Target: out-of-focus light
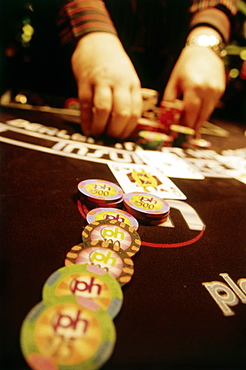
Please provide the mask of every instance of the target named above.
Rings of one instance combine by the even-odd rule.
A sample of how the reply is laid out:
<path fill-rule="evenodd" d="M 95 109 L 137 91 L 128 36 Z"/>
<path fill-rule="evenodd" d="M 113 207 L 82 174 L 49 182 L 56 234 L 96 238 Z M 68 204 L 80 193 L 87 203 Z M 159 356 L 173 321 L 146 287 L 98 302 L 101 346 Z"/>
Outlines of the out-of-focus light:
<path fill-rule="evenodd" d="M 34 28 L 28 23 L 29 24 L 24 24 L 24 27 L 23 25 L 22 30 L 25 35 L 30 35 L 31 37 L 34 33 Z"/>
<path fill-rule="evenodd" d="M 30 11 L 34 12 L 33 4 L 29 3 L 27 6 L 27 7 Z"/>
<path fill-rule="evenodd" d="M 22 34 L 22 41 L 26 42 L 24 43 L 29 43 L 31 39 L 31 36 L 26 34 Z"/>
<path fill-rule="evenodd" d="M 29 16 L 25 16 L 22 20 L 22 23 L 25 24 L 29 24 L 31 22 Z"/>
<path fill-rule="evenodd" d="M 32 24 L 27 23 L 29 24 L 24 24 L 24 26 L 22 28 L 23 33 L 26 35 L 32 36 L 34 33 L 34 28 L 30 25 Z"/>
<path fill-rule="evenodd" d="M 244 49 L 239 53 L 241 54 L 239 54 L 241 59 L 244 60 L 246 60 L 246 49 Z"/>
<path fill-rule="evenodd" d="M 230 78 L 235 79 L 239 76 L 239 70 L 236 68 L 234 68 L 230 70 L 229 75 Z"/>
<path fill-rule="evenodd" d="M 23 24 L 24 24 L 22 28 L 21 41 L 23 47 L 28 47 L 32 38 L 32 37 L 34 33 L 34 29 L 32 25 L 30 23 L 30 19 L 29 17 L 25 17 L 24 19 L 23 17 Z"/>
<path fill-rule="evenodd" d="M 14 46 L 10 45 L 5 49 L 5 55 L 8 57 L 14 57 L 16 53 L 16 48 Z"/>
<path fill-rule="evenodd" d="M 246 59 L 243 63 L 243 65 L 241 71 L 240 76 L 242 79 L 246 79 Z"/>
<path fill-rule="evenodd" d="M 27 97 L 25 95 L 21 94 L 17 94 L 15 98 L 15 100 L 17 103 L 26 104 L 27 102 Z"/>

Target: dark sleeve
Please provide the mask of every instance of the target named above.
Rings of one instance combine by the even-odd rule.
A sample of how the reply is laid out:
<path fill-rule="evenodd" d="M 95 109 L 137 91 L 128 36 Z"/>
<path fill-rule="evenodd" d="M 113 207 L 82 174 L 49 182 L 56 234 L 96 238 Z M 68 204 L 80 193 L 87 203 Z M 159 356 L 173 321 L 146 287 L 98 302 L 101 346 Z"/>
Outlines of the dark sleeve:
<path fill-rule="evenodd" d="M 190 12 L 193 13 L 193 17 L 191 18 L 190 27 L 191 29 L 196 27 L 200 25 L 205 25 L 210 26 L 218 31 L 221 35 L 225 43 L 229 42 L 230 34 L 230 27 L 228 27 L 228 22 L 225 22 L 225 18 L 224 15 L 226 15 L 229 21 L 229 24 L 232 25 L 236 15 L 237 11 L 237 0 L 217 0 L 213 1 L 203 0 L 194 0 L 190 9 Z M 213 6 L 209 5 L 213 2 Z"/>
<path fill-rule="evenodd" d="M 115 34 L 117 34 L 115 28 L 108 12 L 103 1 L 99 0 L 77 0 L 71 1 L 61 1 L 60 10 L 58 15 L 58 19 L 57 24 L 61 41 L 61 43 L 65 45 L 69 43 L 73 43 L 75 45 L 80 38 L 89 33 L 94 32 L 105 32 Z"/>

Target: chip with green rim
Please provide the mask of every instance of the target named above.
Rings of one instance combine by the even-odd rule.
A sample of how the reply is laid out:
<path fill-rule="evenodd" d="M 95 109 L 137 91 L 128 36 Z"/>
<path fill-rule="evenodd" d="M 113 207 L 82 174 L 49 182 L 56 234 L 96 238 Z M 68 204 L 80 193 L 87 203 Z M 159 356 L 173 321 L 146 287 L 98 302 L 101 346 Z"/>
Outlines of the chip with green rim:
<path fill-rule="evenodd" d="M 92 311 L 76 302 L 74 297 L 63 296 L 50 301 L 43 301 L 36 305 L 27 315 L 22 324 L 20 339 L 22 353 L 30 368 L 37 370 L 42 370 L 46 369 L 53 370 L 92 370 L 99 369 L 110 357 L 113 351 L 116 339 L 116 333 L 113 321 L 105 311 Z"/>
<path fill-rule="evenodd" d="M 43 300 L 50 300 L 54 297 L 74 295 L 79 303 L 88 308 L 95 311 L 102 309 L 108 312 L 109 316 L 113 318 L 119 313 L 123 302 L 123 294 L 119 283 L 114 277 L 104 270 L 94 265 L 69 265 L 61 268 L 55 271 L 46 281 L 43 287 L 43 293 L 42 291 Z"/>

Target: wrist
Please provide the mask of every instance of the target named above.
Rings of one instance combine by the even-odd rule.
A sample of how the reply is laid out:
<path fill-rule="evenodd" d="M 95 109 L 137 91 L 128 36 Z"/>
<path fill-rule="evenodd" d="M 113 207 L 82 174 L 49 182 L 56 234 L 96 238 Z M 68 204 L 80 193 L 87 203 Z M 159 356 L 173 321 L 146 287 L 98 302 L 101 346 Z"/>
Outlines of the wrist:
<path fill-rule="evenodd" d="M 190 22 L 190 33 L 195 32 L 199 32 L 199 29 L 206 28 L 208 32 L 213 32 L 217 33 L 220 38 L 226 43 L 229 41 L 230 37 L 231 28 L 230 21 L 226 14 L 222 11 L 218 9 L 213 7 L 209 7 L 209 8 L 198 11 L 195 12 Z M 192 3 L 199 3 L 197 1 Z"/>
<path fill-rule="evenodd" d="M 226 54 L 225 45 L 219 33 L 214 30 L 209 28 L 210 27 L 200 27 L 195 30 L 192 31 L 189 35 L 187 39 L 186 46 L 192 46 L 209 48 L 215 52 L 219 57 L 223 58 Z"/>

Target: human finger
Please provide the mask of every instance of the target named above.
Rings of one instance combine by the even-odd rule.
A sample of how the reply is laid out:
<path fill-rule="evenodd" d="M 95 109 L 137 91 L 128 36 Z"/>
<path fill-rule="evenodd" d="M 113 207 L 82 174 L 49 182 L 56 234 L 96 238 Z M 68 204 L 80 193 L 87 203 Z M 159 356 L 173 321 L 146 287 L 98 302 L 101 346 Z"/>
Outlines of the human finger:
<path fill-rule="evenodd" d="M 164 91 L 163 97 L 162 99 L 166 101 L 173 101 L 178 98 L 179 94 L 179 92 L 178 88 L 177 83 L 173 77 L 172 78 L 172 74 L 171 76 Z"/>
<path fill-rule="evenodd" d="M 136 127 L 138 122 L 138 120 L 141 116 L 142 115 L 143 103 L 142 95 L 140 87 L 136 87 L 131 90 L 131 95 L 132 103 L 131 101 L 132 109 L 132 113 L 130 118 L 123 132 L 122 133 L 122 138 L 126 138 L 129 137 Z"/>
<path fill-rule="evenodd" d="M 81 124 L 82 130 L 85 135 L 90 135 L 92 122 L 92 116 L 93 98 L 93 94 L 92 90 L 89 86 L 87 87 L 83 85 L 79 87 L 78 96 L 80 104 L 80 108 L 81 114 L 80 113 L 81 120 Z"/>
<path fill-rule="evenodd" d="M 131 119 L 132 115 L 132 101 L 131 92 L 128 88 L 120 87 L 116 87 L 113 91 L 113 106 L 111 118 L 108 124 L 107 131 L 107 135 L 115 137 L 120 137 L 123 133 L 125 131 L 126 127 Z"/>
<path fill-rule="evenodd" d="M 183 98 L 184 106 L 184 124 L 189 127 L 195 129 L 198 118 L 200 113 L 202 102 L 200 96 L 193 91 L 194 90 L 188 90 L 190 91 L 185 91 Z"/>
<path fill-rule="evenodd" d="M 93 106 L 92 112 L 93 116 L 91 130 L 91 134 L 95 136 L 100 136 L 106 129 L 107 124 L 112 110 L 112 100 L 113 102 L 112 95 L 112 90 L 110 86 L 106 85 L 100 85 L 95 87 L 94 91 Z"/>
<path fill-rule="evenodd" d="M 201 128 L 205 121 L 207 121 L 210 117 L 216 106 L 219 100 L 220 99 L 213 98 L 213 97 L 211 94 L 209 99 L 205 97 L 202 102 L 201 105 L 201 107 L 196 121 L 194 127 L 195 130 L 197 131 Z"/>

